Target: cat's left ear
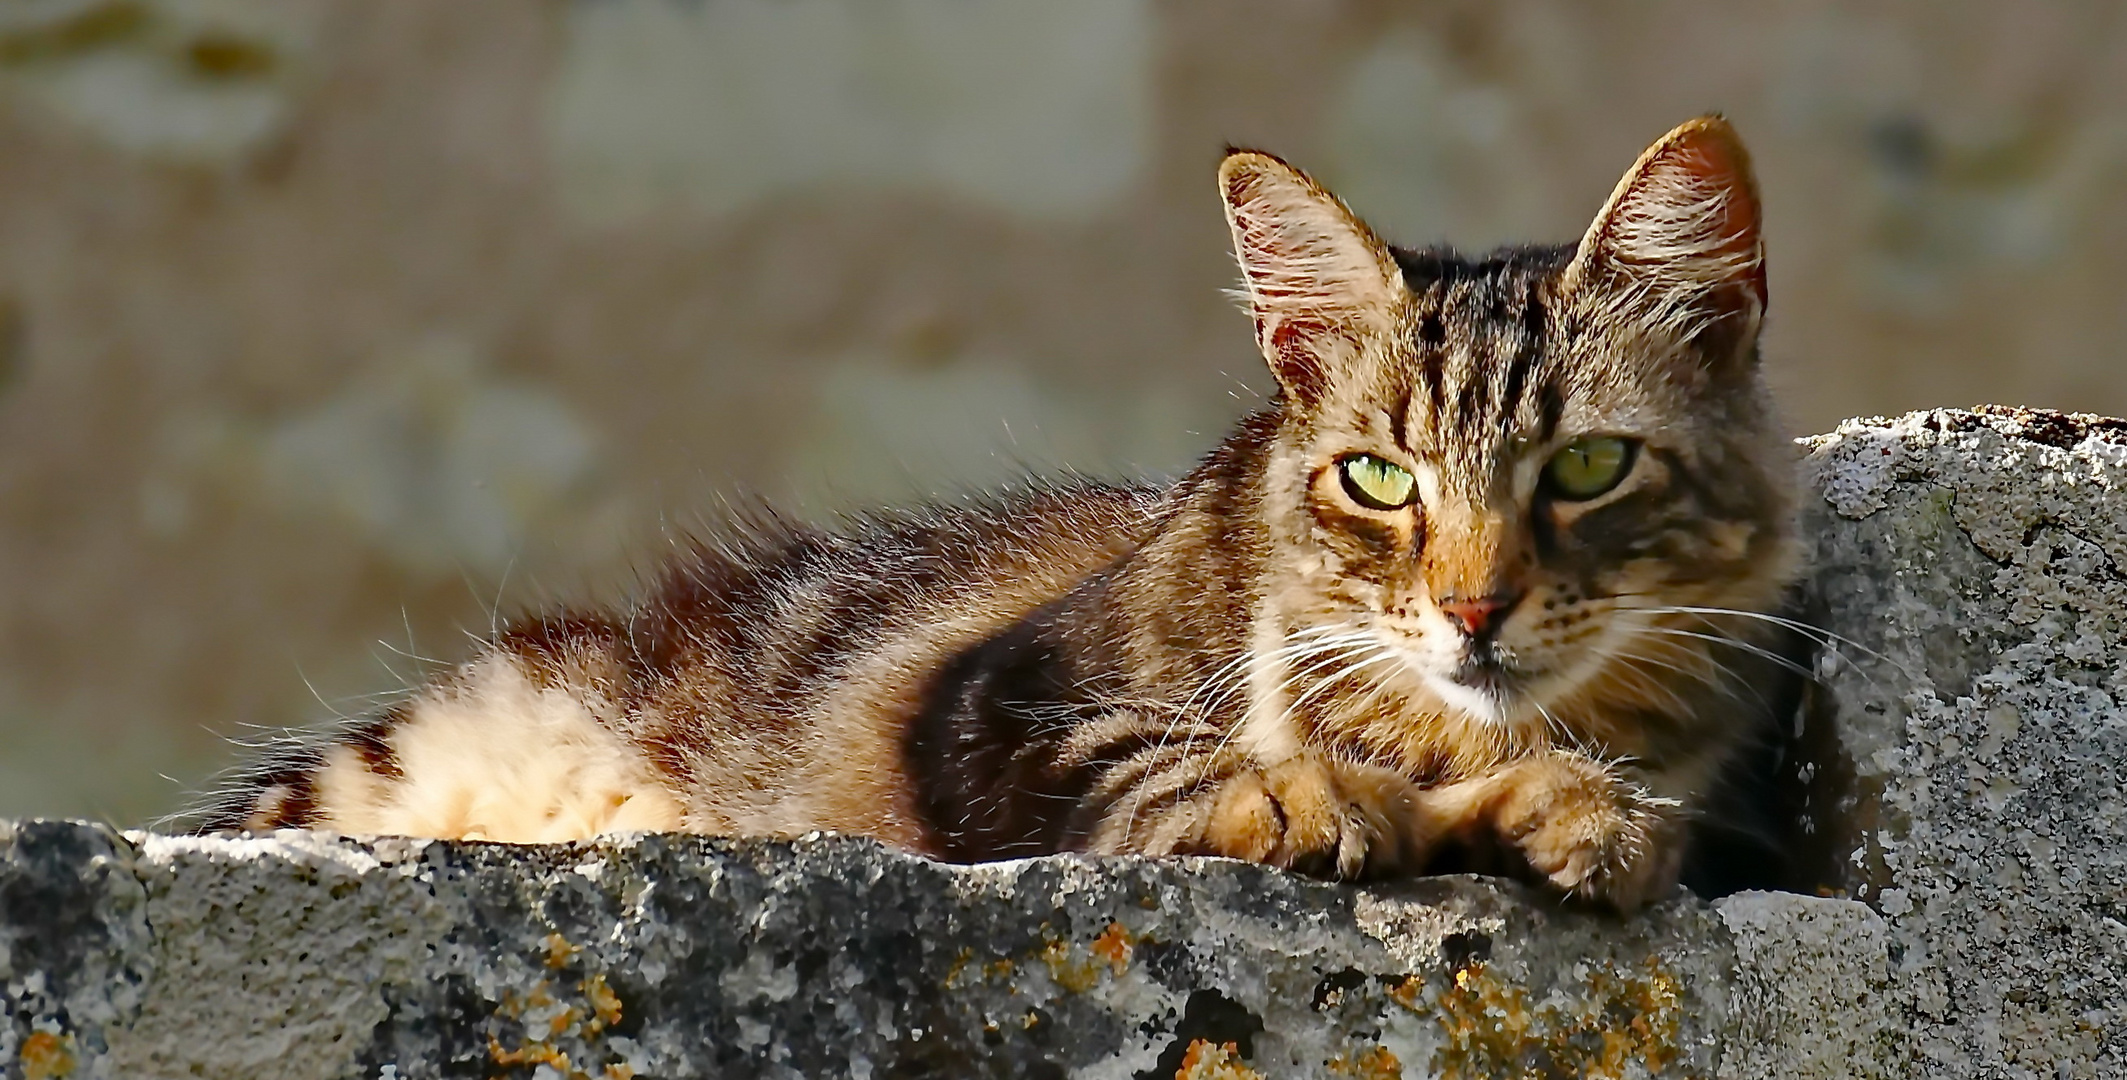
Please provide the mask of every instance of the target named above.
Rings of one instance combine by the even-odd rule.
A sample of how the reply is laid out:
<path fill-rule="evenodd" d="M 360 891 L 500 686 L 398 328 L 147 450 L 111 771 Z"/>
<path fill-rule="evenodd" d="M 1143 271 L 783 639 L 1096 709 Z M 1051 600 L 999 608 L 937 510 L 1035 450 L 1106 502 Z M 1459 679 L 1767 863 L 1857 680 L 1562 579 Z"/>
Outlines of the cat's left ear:
<path fill-rule="evenodd" d="M 1760 205 L 1748 155 L 1733 128 L 1720 116 L 1704 116 L 1679 126 L 1647 149 L 1623 179 L 1589 229 L 1563 279 L 1564 292 L 1584 302 L 1599 319 L 1623 319 L 1631 330 L 1670 342 L 1694 346 L 1710 364 L 1750 357 L 1767 302 Z"/>
<path fill-rule="evenodd" d="M 1219 169 L 1220 188 L 1261 350 L 1285 392 L 1305 401 L 1317 399 L 1338 368 L 1354 358 L 1365 336 L 1393 330 L 1407 291 L 1391 250 L 1337 199 L 1296 168 L 1267 153 L 1230 151 Z"/>

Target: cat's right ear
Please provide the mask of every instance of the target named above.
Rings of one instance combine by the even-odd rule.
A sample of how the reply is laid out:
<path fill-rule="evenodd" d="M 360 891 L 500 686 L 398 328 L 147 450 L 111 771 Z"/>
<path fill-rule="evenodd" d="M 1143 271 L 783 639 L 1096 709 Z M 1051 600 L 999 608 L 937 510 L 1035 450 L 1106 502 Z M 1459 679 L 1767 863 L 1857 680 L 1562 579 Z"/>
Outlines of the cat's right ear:
<path fill-rule="evenodd" d="M 1219 170 L 1220 188 L 1260 349 L 1284 390 L 1302 400 L 1316 400 L 1337 369 L 1352 360 L 1367 333 L 1392 331 L 1405 290 L 1401 272 L 1388 248 L 1336 198 L 1297 169 L 1270 154 L 1236 149 L 1228 153 Z"/>
<path fill-rule="evenodd" d="M 1682 124 L 1652 145 L 1626 174 L 1580 244 L 1562 282 L 1567 294 L 1580 296 L 1598 317 L 1622 322 L 1640 333 L 1695 346 L 1712 363 L 1751 355 L 1767 300 L 1760 206 L 1748 154 L 1733 128 L 1721 117 L 1712 114 Z"/>

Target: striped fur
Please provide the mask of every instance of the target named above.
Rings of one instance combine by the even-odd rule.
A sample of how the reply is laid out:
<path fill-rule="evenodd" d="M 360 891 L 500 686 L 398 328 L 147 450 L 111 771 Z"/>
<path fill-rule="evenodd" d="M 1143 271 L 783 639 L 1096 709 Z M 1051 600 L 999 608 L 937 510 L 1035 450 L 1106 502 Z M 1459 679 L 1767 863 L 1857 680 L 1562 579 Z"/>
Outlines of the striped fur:
<path fill-rule="evenodd" d="M 1389 248 L 1314 181 L 1267 154 L 1231 152 L 1219 174 L 1257 339 L 1282 391 L 1170 489 L 1071 484 L 860 520 L 834 532 L 758 522 L 695 546 L 628 611 L 534 618 L 386 714 L 266 764 L 208 823 L 539 841 L 639 828 L 773 836 L 823 829 L 860 833 L 939 858 L 974 861 L 1066 850 L 1230 855 L 1343 878 L 1417 872 L 1484 855 L 1564 891 L 1627 908 L 1674 887 L 1692 824 L 1755 732 L 1746 665 L 1764 652 L 1759 628 L 1793 575 L 1787 455 L 1756 368 L 1764 283 L 1756 197 L 1742 145 L 1723 121 L 1707 117 L 1675 130 L 1641 156 L 1578 246 L 1511 248 L 1481 258 Z M 1545 461 L 1586 436 L 1620 437 L 1636 449 L 1615 489 L 1577 502 L 1545 485 Z M 1338 469 L 1354 453 L 1394 463 L 1416 478 L 1412 503 L 1386 512 L 1354 501 Z M 1467 622 L 1474 597 L 1497 619 Z"/>

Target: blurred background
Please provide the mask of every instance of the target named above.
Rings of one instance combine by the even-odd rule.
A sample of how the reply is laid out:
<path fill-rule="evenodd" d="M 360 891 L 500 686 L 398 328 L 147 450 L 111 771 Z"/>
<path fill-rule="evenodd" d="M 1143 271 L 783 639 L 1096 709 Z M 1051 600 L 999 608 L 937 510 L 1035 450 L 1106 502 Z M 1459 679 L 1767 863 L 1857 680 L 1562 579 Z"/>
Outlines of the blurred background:
<path fill-rule="evenodd" d="M 233 754 L 224 739 L 356 711 L 527 605 L 621 596 L 670 541 L 738 494 L 761 494 L 806 513 L 981 484 L 1029 467 L 1163 475 L 1180 469 L 1267 388 L 1243 317 L 1220 292 L 1234 280 L 1211 176 L 1226 142 L 1271 148 L 1315 172 L 1398 243 L 1572 240 L 1644 144 L 1692 114 L 1725 110 L 1755 149 L 1767 204 L 1773 305 L 1766 355 L 1798 434 L 1852 415 L 1991 401 L 2127 414 L 2127 28 L 2111 2 L 1586 3 L 1579 0 L 494 0 L 12 0 L 0 9 L 0 814 L 88 815 L 133 824 L 171 810 Z"/>

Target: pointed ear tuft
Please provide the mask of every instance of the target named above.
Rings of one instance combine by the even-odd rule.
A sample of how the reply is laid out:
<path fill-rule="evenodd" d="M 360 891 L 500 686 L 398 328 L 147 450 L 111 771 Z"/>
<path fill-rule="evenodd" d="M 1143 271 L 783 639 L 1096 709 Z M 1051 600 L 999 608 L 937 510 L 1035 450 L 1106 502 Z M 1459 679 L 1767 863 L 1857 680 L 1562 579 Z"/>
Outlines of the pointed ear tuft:
<path fill-rule="evenodd" d="M 1581 242 L 1564 280 L 1567 292 L 1592 299 L 1596 310 L 1631 321 L 1636 330 L 1699 348 L 1711 363 L 1749 352 L 1765 308 L 1766 294 L 1760 206 L 1747 152 L 1730 124 L 1715 114 L 1688 121 L 1653 144 L 1627 172 Z"/>
<path fill-rule="evenodd" d="M 1356 355 L 1358 343 L 1368 331 L 1392 328 L 1405 289 L 1400 271 L 1388 249 L 1343 204 L 1300 171 L 1268 153 L 1231 149 L 1219 168 L 1220 189 L 1261 351 L 1284 389 L 1304 400 L 1317 397 L 1335 370 Z"/>

